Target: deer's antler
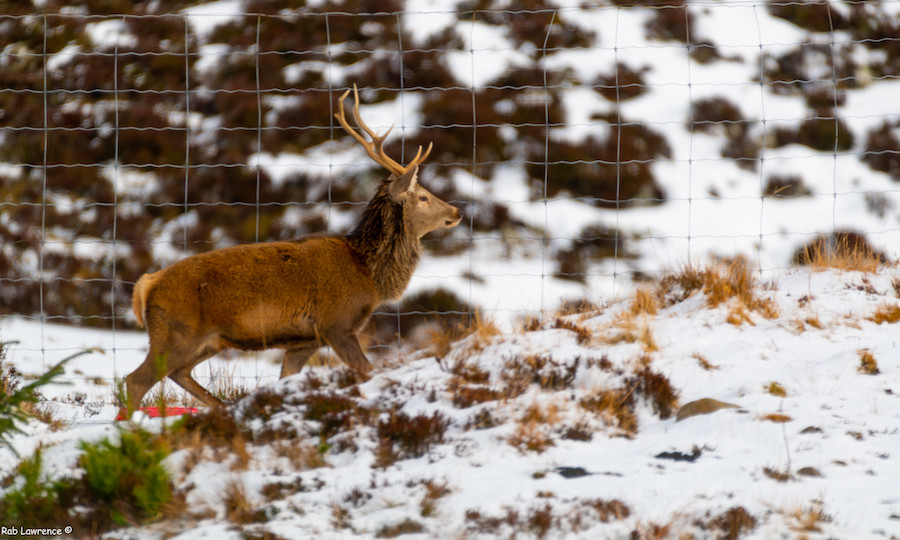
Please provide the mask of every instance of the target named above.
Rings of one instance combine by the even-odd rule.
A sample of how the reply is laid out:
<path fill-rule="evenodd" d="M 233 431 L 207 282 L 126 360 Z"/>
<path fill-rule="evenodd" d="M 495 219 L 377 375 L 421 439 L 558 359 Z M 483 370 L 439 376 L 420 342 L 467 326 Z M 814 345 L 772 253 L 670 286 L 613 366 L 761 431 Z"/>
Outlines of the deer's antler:
<path fill-rule="evenodd" d="M 359 98 L 355 82 L 353 86 L 354 100 L 353 115 L 357 124 L 373 141 L 367 142 L 364 137 L 358 133 L 350 126 L 345 117 L 344 100 L 350 93 L 350 88 L 339 99 L 339 112 L 334 115 L 342 127 L 364 147 L 368 155 L 377 163 L 383 166 L 396 176 L 400 176 L 422 163 L 428 156 L 433 146 L 430 142 L 423 156 L 420 145 L 416 155 L 410 163 L 404 167 L 385 154 L 383 147 L 384 140 L 393 128 L 393 124 L 384 135 L 379 136 L 362 121 L 359 112 Z"/>

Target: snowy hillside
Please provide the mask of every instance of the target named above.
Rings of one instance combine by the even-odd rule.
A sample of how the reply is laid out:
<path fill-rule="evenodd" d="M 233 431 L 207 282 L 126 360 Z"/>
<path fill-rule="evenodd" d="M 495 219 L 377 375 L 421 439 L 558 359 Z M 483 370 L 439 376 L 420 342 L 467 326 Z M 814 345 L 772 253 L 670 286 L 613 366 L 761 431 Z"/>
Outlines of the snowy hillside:
<path fill-rule="evenodd" d="M 3 395 L 70 356 L 63 375 L 42 389 L 34 421 L 0 450 L 0 517 L 27 527 L 73 527 L 70 537 L 149 538 L 372 538 L 900 538 L 897 324 L 900 319 L 900 189 L 900 1 L 611 0 L 600 2 L 533 0 L 294 0 L 276 3 L 254 0 L 115 2 L 47 0 L 0 2 L 0 331 Z M 136 278 L 186 256 L 222 246 L 349 230 L 384 174 L 334 122 L 337 99 L 353 82 L 361 86 L 362 116 L 379 132 L 395 125 L 386 151 L 406 163 L 418 145 L 435 144 L 421 172 L 422 184 L 463 210 L 462 226 L 424 237 L 426 252 L 400 305 L 385 307 L 364 334 L 376 372 L 365 382 L 323 357 L 299 375 L 279 382 L 278 353 L 224 354 L 196 368 L 198 381 L 235 404 L 228 410 L 163 422 L 145 417 L 116 423 L 116 383 L 144 360 L 147 336 L 134 330 L 129 298 Z M 130 444 L 162 463 L 146 486 L 142 476 L 108 472 L 98 454 Z M 125 478 L 139 487 L 140 497 L 93 485 L 95 478 Z M 193 406 L 171 383 L 147 397 Z M 131 454 L 118 467 L 146 463 Z"/>
<path fill-rule="evenodd" d="M 449 343 L 435 337 L 431 350 L 389 359 L 364 383 L 342 368 L 316 367 L 279 382 L 266 382 L 223 415 L 198 415 L 189 421 L 186 437 L 168 429 L 173 451 L 164 463 L 171 472 L 178 497 L 184 500 L 152 523 L 112 533 L 110 537 L 225 538 L 322 538 L 355 537 L 464 538 L 516 537 L 533 538 L 896 538 L 900 533 L 900 507 L 895 488 L 900 427 L 896 325 L 900 311 L 900 271 L 892 267 L 872 273 L 845 270 L 791 271 L 755 284 L 742 265 L 679 272 L 627 299 L 594 310 L 527 321 L 505 336 L 484 320 L 466 338 Z M 35 423 L 14 444 L 24 457 L 42 444 L 45 472 L 55 478 L 70 475 L 78 457 L 77 441 L 114 437 L 129 424 L 113 423 L 114 407 L 65 402 L 50 405 L 55 416 L 67 419 L 66 427 L 52 433 Z M 41 343 L 39 327 L 19 321 L 9 358 L 24 373 L 39 371 L 38 354 L 25 352 Z M 72 346 L 104 346 L 103 336 L 83 333 Z M 109 360 L 96 352 L 90 357 L 99 372 L 112 369 Z M 141 355 L 139 351 L 120 351 L 120 366 Z M 143 418 L 135 423 L 158 432 L 160 421 Z M 5 469 L 16 462 L 9 450 L 1 451 Z M 713 413 L 709 399 L 729 404 Z M 60 329 L 47 325 L 43 333 L 53 335 Z M 123 332 L 122 343 L 135 337 Z"/>
<path fill-rule="evenodd" d="M 607 2 L 409 1 L 289 2 L 278 12 L 265 2 L 229 0 L 206 3 L 172 0 L 107 6 L 46 0 L 11 4 L 0 15 L 0 110 L 0 248 L 2 312 L 107 328 L 132 326 L 127 300 L 136 277 L 194 252 L 232 244 L 292 238 L 311 232 L 346 232 L 384 175 L 332 119 L 338 96 L 353 82 L 362 88 L 363 115 L 377 131 L 395 125 L 387 151 L 403 160 L 419 145 L 434 142 L 435 151 L 422 169 L 423 184 L 463 209 L 464 227 L 425 238 L 428 255 L 408 292 L 422 296 L 400 311 L 466 311 L 476 306 L 503 319 L 555 307 L 564 299 L 615 297 L 635 280 L 713 256 L 748 255 L 761 270 L 790 267 L 799 248 L 823 234 L 853 230 L 890 257 L 896 257 L 900 112 L 894 98 L 900 89 L 900 2 L 706 2 L 622 0 Z M 456 295 L 448 306 L 434 296 L 439 286 Z M 397 334 L 384 331 L 376 342 L 389 343 Z"/>

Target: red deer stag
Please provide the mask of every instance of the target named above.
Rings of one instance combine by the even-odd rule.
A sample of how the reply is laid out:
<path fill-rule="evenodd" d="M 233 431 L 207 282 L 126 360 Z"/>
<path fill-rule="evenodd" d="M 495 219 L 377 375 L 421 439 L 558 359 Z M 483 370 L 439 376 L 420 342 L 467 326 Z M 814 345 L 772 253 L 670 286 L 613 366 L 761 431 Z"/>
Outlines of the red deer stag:
<path fill-rule="evenodd" d="M 388 133 L 379 136 L 360 119 L 358 94 L 354 84 L 354 119 L 359 128 L 371 138 L 371 143 L 348 124 L 344 112 L 344 101 L 350 90 L 341 95 L 337 120 L 365 149 L 370 158 L 390 172 L 367 205 L 356 228 L 346 236 L 312 235 L 295 240 L 235 246 L 194 255 L 157 272 L 145 274 L 137 281 L 133 294 L 133 310 L 139 325 L 146 326 L 149 336 L 149 351 L 143 363 L 126 378 L 127 410 L 136 411 L 149 388 L 167 376 L 208 406 L 219 406 L 222 402 L 191 377 L 192 368 L 223 349 L 258 350 L 273 348 L 285 349 L 281 377 L 297 373 L 320 347 L 328 344 L 345 364 L 362 375 L 372 370 L 356 336 L 379 304 L 398 299 L 410 280 L 421 254 L 420 238 L 430 231 L 457 226 L 461 219 L 460 210 L 434 196 L 417 182 L 418 166 L 427 158 L 432 145 L 422 155 L 422 148 L 405 168 L 384 153 L 383 143 Z"/>

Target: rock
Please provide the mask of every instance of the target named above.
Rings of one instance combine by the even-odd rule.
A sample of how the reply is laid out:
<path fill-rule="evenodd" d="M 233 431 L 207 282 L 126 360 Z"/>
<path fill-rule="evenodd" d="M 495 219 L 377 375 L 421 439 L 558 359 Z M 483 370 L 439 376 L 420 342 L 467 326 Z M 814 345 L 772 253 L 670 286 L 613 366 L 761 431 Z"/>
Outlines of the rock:
<path fill-rule="evenodd" d="M 701 415 L 710 414 L 724 408 L 738 408 L 740 406 L 710 398 L 703 398 L 686 404 L 679 409 L 676 418 L 677 422 L 689 417 Z"/>
<path fill-rule="evenodd" d="M 702 454 L 702 450 L 695 446 L 690 454 L 676 451 L 663 452 L 654 456 L 658 459 L 670 459 L 675 461 L 692 463 L 698 459 Z"/>
<path fill-rule="evenodd" d="M 822 475 L 819 470 L 813 467 L 803 467 L 797 471 L 798 476 L 799 475 L 813 477 L 821 477 Z"/>
<path fill-rule="evenodd" d="M 560 466 L 556 468 L 556 472 L 565 478 L 569 479 L 574 478 L 578 478 L 586 476 L 592 474 L 582 467 Z"/>

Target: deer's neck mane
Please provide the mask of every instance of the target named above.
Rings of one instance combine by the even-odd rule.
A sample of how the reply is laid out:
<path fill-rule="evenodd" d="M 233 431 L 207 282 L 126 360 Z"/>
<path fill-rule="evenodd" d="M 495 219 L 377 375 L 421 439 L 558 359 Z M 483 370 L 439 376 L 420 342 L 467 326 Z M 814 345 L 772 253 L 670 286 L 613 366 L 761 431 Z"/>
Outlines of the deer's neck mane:
<path fill-rule="evenodd" d="M 375 196 L 370 200 L 357 226 L 347 237 L 348 242 L 357 253 L 368 270 L 383 301 L 396 300 L 401 296 L 412 276 L 419 259 L 421 251 L 421 244 L 407 224 L 402 206 L 391 199 L 386 188 L 387 184 L 382 184 Z"/>

